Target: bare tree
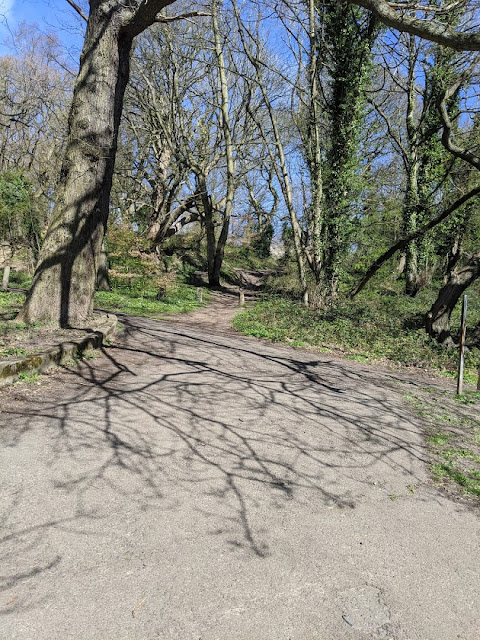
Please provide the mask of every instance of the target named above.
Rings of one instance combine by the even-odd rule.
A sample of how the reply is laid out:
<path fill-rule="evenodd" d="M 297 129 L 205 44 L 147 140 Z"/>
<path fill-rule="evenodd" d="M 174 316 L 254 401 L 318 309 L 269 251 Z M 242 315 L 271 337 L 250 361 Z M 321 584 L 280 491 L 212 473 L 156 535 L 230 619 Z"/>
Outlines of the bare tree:
<path fill-rule="evenodd" d="M 391 2 L 387 0 L 347 0 L 351 3 L 372 11 L 381 22 L 389 27 L 412 34 L 458 51 L 480 51 L 480 31 L 478 19 L 476 12 L 478 8 L 477 0 L 447 0 L 437 4 L 427 0 Z M 457 11 L 459 7 L 463 9 L 464 15 L 464 22 L 453 26 L 444 20 L 437 20 L 436 16 L 445 15 L 452 11 Z"/>

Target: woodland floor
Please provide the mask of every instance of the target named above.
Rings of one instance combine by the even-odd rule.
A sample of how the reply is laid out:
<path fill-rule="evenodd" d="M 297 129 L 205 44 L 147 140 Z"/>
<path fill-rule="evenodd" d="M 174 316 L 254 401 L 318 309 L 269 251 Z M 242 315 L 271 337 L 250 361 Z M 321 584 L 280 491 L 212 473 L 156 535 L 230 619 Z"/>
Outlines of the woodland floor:
<path fill-rule="evenodd" d="M 480 597 L 479 516 L 474 501 L 440 489 L 430 472 L 431 452 L 426 433 L 426 419 L 407 403 L 434 388 L 438 405 L 453 403 L 446 381 L 429 382 L 417 376 L 234 335 L 229 320 L 237 311 L 238 297 L 232 293 L 218 291 L 205 311 L 180 316 L 175 323 L 123 315 L 124 333 L 94 359 L 54 371 L 34 384 L 20 383 L 0 390 L 0 467 L 2 471 L 1 524 L 0 638 L 7 640 L 111 640 L 181 639 L 224 640 L 329 640 L 387 638 L 418 640 L 474 639 L 478 636 Z"/>

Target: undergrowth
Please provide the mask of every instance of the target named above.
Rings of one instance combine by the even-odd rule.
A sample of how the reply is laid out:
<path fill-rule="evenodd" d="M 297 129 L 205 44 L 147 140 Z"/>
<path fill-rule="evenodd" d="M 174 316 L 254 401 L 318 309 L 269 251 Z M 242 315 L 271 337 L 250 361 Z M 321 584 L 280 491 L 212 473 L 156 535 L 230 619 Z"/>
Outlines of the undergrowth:
<path fill-rule="evenodd" d="M 327 311 L 308 309 L 296 302 L 278 298 L 270 298 L 237 315 L 234 321 L 235 328 L 245 334 L 300 346 L 314 346 L 323 350 L 339 351 L 351 358 L 366 362 L 389 361 L 398 365 L 417 367 L 428 370 L 433 369 L 451 375 L 455 374 L 457 366 L 457 350 L 447 350 L 427 336 L 423 327 L 422 318 L 418 312 L 418 301 L 405 300 L 404 296 L 389 296 L 372 293 L 360 299 L 342 302 L 334 309 Z M 480 354 L 477 349 L 472 349 L 466 355 L 466 382 L 474 382 Z"/>
<path fill-rule="evenodd" d="M 179 283 L 168 289 L 160 300 L 156 298 L 158 290 L 153 288 L 148 288 L 144 286 L 140 289 L 120 290 L 113 290 L 109 292 L 95 292 L 95 305 L 99 308 L 141 316 L 157 316 L 166 314 L 181 313 L 187 312 L 201 306 L 196 297 L 196 288 Z"/>

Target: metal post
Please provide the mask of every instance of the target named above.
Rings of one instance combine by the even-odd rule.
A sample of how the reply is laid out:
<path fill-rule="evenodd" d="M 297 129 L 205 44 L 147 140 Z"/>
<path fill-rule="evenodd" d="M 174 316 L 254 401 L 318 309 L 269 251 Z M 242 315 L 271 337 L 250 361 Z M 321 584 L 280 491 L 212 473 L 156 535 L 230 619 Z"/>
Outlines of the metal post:
<path fill-rule="evenodd" d="M 461 321 L 460 345 L 459 346 L 459 364 L 458 368 L 457 389 L 457 394 L 460 395 L 463 393 L 463 384 L 464 362 L 464 353 L 465 347 L 466 327 L 467 305 L 467 295 L 463 295 L 463 299 Z"/>
<path fill-rule="evenodd" d="M 6 291 L 7 289 L 8 291 L 8 286 L 10 274 L 10 266 L 8 265 L 4 267 L 2 283 L 2 290 Z"/>

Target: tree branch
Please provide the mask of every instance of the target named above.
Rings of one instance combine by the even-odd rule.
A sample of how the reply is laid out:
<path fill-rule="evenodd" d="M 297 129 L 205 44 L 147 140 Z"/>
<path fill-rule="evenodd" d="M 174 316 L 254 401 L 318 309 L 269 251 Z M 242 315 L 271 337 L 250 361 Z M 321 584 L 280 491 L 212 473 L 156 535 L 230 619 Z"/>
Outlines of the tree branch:
<path fill-rule="evenodd" d="M 398 3 L 391 3 L 386 0 L 348 0 L 351 4 L 355 4 L 373 12 L 381 22 L 392 28 L 415 35 L 459 51 L 480 51 L 480 32 L 469 33 L 458 31 L 441 22 L 431 19 L 423 19 L 404 13 L 409 7 L 409 3 L 402 4 Z M 429 6 L 417 4 L 416 10 L 429 11 Z"/>
<path fill-rule="evenodd" d="M 169 238 L 177 233 L 185 226 L 190 223 L 198 221 L 202 218 L 198 211 L 192 211 L 189 215 L 185 216 L 174 224 L 166 231 L 165 235 L 165 239 Z"/>
<path fill-rule="evenodd" d="M 355 289 L 349 294 L 352 299 L 363 289 L 368 282 L 387 261 L 398 251 L 403 249 L 411 242 L 422 236 L 427 232 L 445 220 L 455 211 L 469 200 L 474 197 L 480 194 L 480 185 L 473 188 L 466 194 L 458 199 L 443 212 L 421 228 L 400 240 L 394 245 L 380 256 L 371 266 Z"/>
<path fill-rule="evenodd" d="M 79 5 L 73 0 L 66 0 L 66 1 L 78 14 L 85 22 L 88 22 L 88 18 Z"/>
<path fill-rule="evenodd" d="M 160 16 L 159 14 L 161 10 L 175 2 L 175 0 L 143 0 L 143 1 L 124 26 L 123 31 L 127 37 L 132 39 L 154 24 Z"/>
<path fill-rule="evenodd" d="M 185 19 L 195 17 L 209 17 L 210 13 L 199 11 L 193 11 L 175 16 L 157 16 L 154 22 L 161 23 L 168 23 Z"/>
<path fill-rule="evenodd" d="M 448 114 L 447 105 L 448 100 L 452 98 L 463 82 L 463 78 L 459 78 L 456 82 L 444 91 L 440 98 L 438 105 L 443 126 L 442 139 L 442 143 L 447 150 L 454 156 L 463 160 L 478 170 L 480 170 L 480 157 L 474 154 L 467 149 L 464 149 L 455 144 L 452 138 L 452 123 Z"/>

